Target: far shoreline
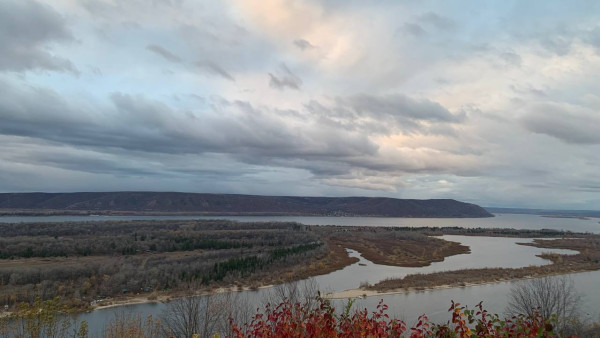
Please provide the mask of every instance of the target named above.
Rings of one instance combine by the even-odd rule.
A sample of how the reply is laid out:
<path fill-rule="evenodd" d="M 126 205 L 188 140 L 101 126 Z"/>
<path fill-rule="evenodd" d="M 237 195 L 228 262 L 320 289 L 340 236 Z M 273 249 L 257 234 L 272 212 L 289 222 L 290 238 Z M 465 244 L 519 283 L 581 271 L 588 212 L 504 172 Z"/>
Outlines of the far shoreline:
<path fill-rule="evenodd" d="M 401 218 L 414 219 L 418 218 L 433 219 L 462 219 L 475 218 L 475 219 L 496 217 L 497 215 L 492 213 L 488 216 L 476 216 L 472 215 L 464 216 L 444 216 L 446 217 L 419 215 L 415 216 L 409 215 L 398 216 L 375 214 L 334 214 L 326 213 L 322 214 L 314 213 L 293 213 L 287 212 L 283 213 L 273 212 L 191 212 L 129 211 L 99 210 L 86 210 L 78 211 L 50 209 L 0 209 L 0 218 L 5 217 L 59 217 L 63 216 L 98 217 L 133 217 L 140 216 L 145 217 L 160 216 L 209 217 L 213 216 L 218 217 L 238 216 L 275 217 L 322 217 L 341 218 L 345 217 L 352 218 L 358 218 L 362 217 L 373 218 Z"/>

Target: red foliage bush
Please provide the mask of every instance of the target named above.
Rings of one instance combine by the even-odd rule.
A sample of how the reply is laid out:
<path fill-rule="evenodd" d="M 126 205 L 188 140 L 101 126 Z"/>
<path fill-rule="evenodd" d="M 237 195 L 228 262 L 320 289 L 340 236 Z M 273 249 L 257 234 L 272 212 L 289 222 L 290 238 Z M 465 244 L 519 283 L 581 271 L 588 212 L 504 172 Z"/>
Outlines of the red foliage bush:
<path fill-rule="evenodd" d="M 501 320 L 498 315 L 490 314 L 483 308 L 480 302 L 474 311 L 453 301 L 449 310 L 451 314 L 451 320 L 444 324 L 431 324 L 425 315 L 420 316 L 417 324 L 408 330 L 403 320 L 391 319 L 386 312 L 388 308 L 381 300 L 376 311 L 370 313 L 366 310 L 356 311 L 350 316 L 348 307 L 346 312 L 338 316 L 334 309 L 328 301 L 322 298 L 318 298 L 318 305 L 313 308 L 291 303 L 286 301 L 273 308 L 267 304 L 264 312 L 257 313 L 251 322 L 246 324 L 241 327 L 232 323 L 234 337 L 242 338 L 247 337 L 392 337 L 408 336 L 416 338 L 421 337 L 548 337 L 556 336 L 553 332 L 553 319 L 544 319 L 538 314 L 531 316 L 520 315 L 507 319 Z"/>

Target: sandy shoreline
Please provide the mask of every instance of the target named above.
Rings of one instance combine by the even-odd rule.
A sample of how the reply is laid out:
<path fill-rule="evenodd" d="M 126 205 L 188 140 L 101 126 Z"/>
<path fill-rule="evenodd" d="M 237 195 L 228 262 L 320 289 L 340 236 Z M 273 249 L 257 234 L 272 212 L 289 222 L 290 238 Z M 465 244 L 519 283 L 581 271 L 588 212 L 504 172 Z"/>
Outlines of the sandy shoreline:
<path fill-rule="evenodd" d="M 558 273 L 543 275 L 529 276 L 521 278 L 509 278 L 490 281 L 484 281 L 472 283 L 452 284 L 448 284 L 429 287 L 417 288 L 415 287 L 398 289 L 387 291 L 368 290 L 362 288 L 345 290 L 340 292 L 334 292 L 323 295 L 323 298 L 328 299 L 337 299 L 360 298 L 400 294 L 404 294 L 414 292 L 422 292 L 439 290 L 443 289 L 462 288 L 484 285 L 494 284 L 524 280 L 549 276 L 564 275 L 569 275 L 579 273 L 589 272 L 595 270 L 581 270 L 577 271 L 573 271 L 562 273 Z"/>
<path fill-rule="evenodd" d="M 212 291 L 208 291 L 190 294 L 168 294 L 156 296 L 156 298 L 150 299 L 147 297 L 135 297 L 120 299 L 106 299 L 105 301 L 110 304 L 103 305 L 99 304 L 92 306 L 89 312 L 93 311 L 106 309 L 116 307 L 141 304 L 161 303 L 165 303 L 182 298 L 215 295 L 230 292 L 256 291 L 257 289 L 246 286 L 241 288 L 235 287 L 223 288 L 219 288 Z M 266 289 L 276 286 L 271 284 L 258 287 L 258 289 Z"/>
<path fill-rule="evenodd" d="M 420 288 L 414 287 L 380 292 L 375 290 L 370 290 L 359 288 L 324 294 L 322 298 L 329 299 L 338 299 L 361 298 L 390 295 L 403 294 L 414 292 L 423 292 L 456 288 L 462 288 L 523 280 L 544 277 L 542 276 L 529 276 L 521 278 L 509 278 L 490 281 L 485 281 L 474 283 L 466 283 L 458 285 L 452 284 L 448 284 L 424 288 Z M 103 305 L 99 304 L 92 307 L 91 311 L 101 310 L 116 307 L 140 304 L 161 303 L 166 303 L 181 298 L 199 296 L 214 295 L 229 292 L 239 292 L 256 290 L 249 287 L 239 288 L 235 287 L 229 288 L 219 288 L 210 292 L 204 292 L 188 295 L 161 295 L 156 297 L 156 299 L 149 299 L 146 297 L 136 297 L 125 299 L 108 300 L 110 304 Z M 551 274 L 546 276 L 559 275 L 581 273 L 591 271 L 589 270 L 582 270 L 580 271 L 573 271 L 565 273 Z M 276 285 L 266 285 L 258 288 L 261 289 L 266 289 L 274 287 Z"/>

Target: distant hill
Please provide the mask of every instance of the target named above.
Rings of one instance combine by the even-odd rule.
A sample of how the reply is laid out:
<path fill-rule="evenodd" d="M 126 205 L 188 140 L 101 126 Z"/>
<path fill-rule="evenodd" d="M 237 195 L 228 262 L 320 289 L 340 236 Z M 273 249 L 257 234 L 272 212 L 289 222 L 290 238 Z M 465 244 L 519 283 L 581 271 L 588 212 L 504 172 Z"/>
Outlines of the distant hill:
<path fill-rule="evenodd" d="M 166 213 L 178 213 L 224 215 L 305 215 L 328 216 L 369 216 L 392 217 L 487 217 L 494 216 L 479 206 L 450 199 L 437 199 L 423 200 L 370 197 L 309 197 L 275 196 L 162 192 L 80 192 L 76 193 L 0 193 L 0 209 L 4 209 L 4 214 L 10 213 L 10 210 L 19 210 L 23 213 L 31 213 L 35 210 L 43 210 L 66 214 L 77 212 L 87 212 L 100 214 L 135 213 L 153 214 Z"/>

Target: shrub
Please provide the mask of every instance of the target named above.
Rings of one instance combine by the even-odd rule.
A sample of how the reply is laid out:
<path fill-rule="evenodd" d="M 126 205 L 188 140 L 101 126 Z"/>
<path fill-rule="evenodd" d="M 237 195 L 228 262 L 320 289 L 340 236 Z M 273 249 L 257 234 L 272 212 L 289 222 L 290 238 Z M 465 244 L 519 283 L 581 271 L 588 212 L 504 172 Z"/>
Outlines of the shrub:
<path fill-rule="evenodd" d="M 403 321 L 391 318 L 386 314 L 388 307 L 381 300 L 376 311 L 369 313 L 366 309 L 357 311 L 350 315 L 350 307 L 347 307 L 343 314 L 337 315 L 328 300 L 318 297 L 318 306 L 312 308 L 304 307 L 298 303 L 294 304 L 286 301 L 274 307 L 267 305 L 264 311 L 257 313 L 249 323 L 239 326 L 232 322 L 232 336 L 240 338 L 249 337 L 396 337 L 404 336 L 419 337 L 517 337 L 543 337 L 554 336 L 553 329 L 554 319 L 545 319 L 537 313 L 530 315 L 520 315 L 501 320 L 498 315 L 487 313 L 480 302 L 473 311 L 452 301 L 449 311 L 451 315 L 451 320 L 444 324 L 431 324 L 425 315 L 420 316 L 417 324 L 409 330 Z"/>

